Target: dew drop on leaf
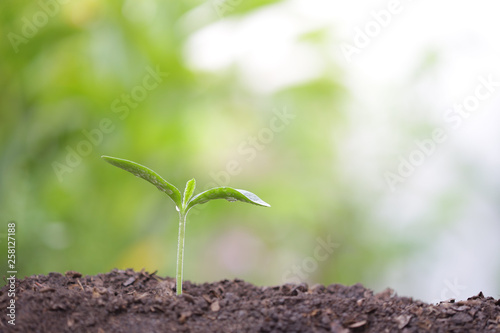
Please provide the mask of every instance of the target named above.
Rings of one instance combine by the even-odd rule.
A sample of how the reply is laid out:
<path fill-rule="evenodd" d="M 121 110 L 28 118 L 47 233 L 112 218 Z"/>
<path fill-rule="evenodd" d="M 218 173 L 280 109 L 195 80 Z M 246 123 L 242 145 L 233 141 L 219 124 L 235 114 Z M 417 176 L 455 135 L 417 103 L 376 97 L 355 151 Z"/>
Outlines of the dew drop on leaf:
<path fill-rule="evenodd" d="M 176 209 L 179 213 L 180 210 L 178 206 L 176 206 Z"/>

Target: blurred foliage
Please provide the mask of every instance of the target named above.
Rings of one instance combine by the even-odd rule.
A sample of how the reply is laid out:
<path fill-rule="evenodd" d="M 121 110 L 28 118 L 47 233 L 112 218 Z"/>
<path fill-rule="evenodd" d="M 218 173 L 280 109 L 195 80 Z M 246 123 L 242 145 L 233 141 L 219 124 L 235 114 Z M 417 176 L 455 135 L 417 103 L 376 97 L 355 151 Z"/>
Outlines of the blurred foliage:
<path fill-rule="evenodd" d="M 0 3 L 2 37 L 0 47 L 0 221 L 17 221 L 18 276 L 75 270 L 88 274 L 108 271 L 114 267 L 156 270 L 162 275 L 174 276 L 178 218 L 170 200 L 151 186 L 107 165 L 99 157 L 104 154 L 130 159 L 150 167 L 180 188 L 191 177 L 198 179 L 198 192 L 216 182 L 250 190 L 273 206 L 269 209 L 219 201 L 203 207 L 189 217 L 187 228 L 185 278 L 196 282 L 237 277 L 259 284 L 281 284 L 286 271 L 296 265 L 303 266 L 303 259 L 314 255 L 319 240 L 330 237 L 339 247 L 315 269 L 304 273 L 306 280 L 321 283 L 368 283 L 377 279 L 391 263 L 412 252 L 417 244 L 393 236 L 376 223 L 373 213 L 377 206 L 377 193 L 353 185 L 339 166 L 346 167 L 339 152 L 351 126 L 345 102 L 351 97 L 341 69 L 328 54 L 323 54 L 327 67 L 322 77 L 286 88 L 272 94 L 259 94 L 247 88 L 236 71 L 231 68 L 214 73 L 191 69 L 185 61 L 185 44 L 195 32 L 219 20 L 216 15 L 198 23 L 194 30 L 187 29 L 181 22 L 189 12 L 204 4 L 199 1 L 122 1 L 100 2 L 93 0 L 66 2 L 47 1 L 56 13 L 28 39 L 14 47 L 8 36 L 10 31 L 22 36 L 26 17 L 30 21 L 41 9 L 39 2 L 6 0 Z M 229 15 L 234 19 L 246 16 L 274 1 L 245 2 Z M 295 116 L 279 131 L 267 131 L 277 115 L 286 111 Z M 141 89 L 151 70 L 165 73 L 154 90 Z M 296 42 L 307 42 L 321 50 L 322 32 L 317 30 Z M 132 93 L 145 98 L 128 104 L 124 96 Z"/>

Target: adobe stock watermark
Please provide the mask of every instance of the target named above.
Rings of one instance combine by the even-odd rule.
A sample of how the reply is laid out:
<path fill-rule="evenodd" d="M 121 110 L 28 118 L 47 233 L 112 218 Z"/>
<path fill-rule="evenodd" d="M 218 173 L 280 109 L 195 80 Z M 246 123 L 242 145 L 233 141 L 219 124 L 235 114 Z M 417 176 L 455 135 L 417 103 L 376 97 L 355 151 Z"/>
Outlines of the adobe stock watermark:
<path fill-rule="evenodd" d="M 384 180 L 393 193 L 397 185 L 403 183 L 416 172 L 417 168 L 423 165 L 426 160 L 437 151 L 437 147 L 448 140 L 449 136 L 443 127 L 436 127 L 428 138 L 414 141 L 416 146 L 406 157 L 398 155 L 399 163 L 397 168 L 394 172 L 388 171 L 384 173 Z M 456 130 L 461 127 L 465 119 L 468 119 L 480 107 L 481 103 L 491 98 L 491 97 L 500 86 L 500 82 L 494 80 L 491 74 L 486 77 L 482 76 L 478 77 L 479 84 L 475 86 L 474 93 L 465 97 L 461 103 L 456 103 L 450 108 L 443 113 L 444 123 L 451 125 L 452 129 Z"/>
<path fill-rule="evenodd" d="M 99 123 L 98 126 L 90 130 L 82 130 L 83 139 L 74 146 L 67 145 L 65 148 L 66 154 L 64 161 L 56 161 L 52 162 L 52 167 L 59 181 L 62 182 L 65 174 L 73 172 L 81 163 L 84 157 L 89 156 L 97 145 L 98 146 L 103 142 L 105 135 L 114 131 L 116 127 L 114 121 L 110 118 L 102 118 Z M 113 100 L 110 106 L 112 113 L 117 114 L 119 120 L 124 120 L 129 116 L 131 109 L 137 108 L 149 95 L 154 90 L 163 82 L 164 78 L 168 76 L 168 73 L 160 71 L 159 65 L 154 69 L 149 66 L 145 68 L 146 73 L 143 78 L 140 84 L 135 86 L 127 93 L 122 93 L 120 97 Z"/>
<path fill-rule="evenodd" d="M 221 20 L 229 14 L 235 11 L 238 6 L 244 1 L 242 0 L 212 0 L 211 3 L 212 6 L 219 17 Z"/>
<path fill-rule="evenodd" d="M 458 279 L 456 276 L 453 280 L 453 282 L 447 279 L 446 278 L 443 282 L 445 286 L 441 291 L 439 300 L 435 300 L 431 303 L 438 303 L 452 299 L 458 299 L 467 288 L 459 283 Z"/>
<path fill-rule="evenodd" d="M 38 0 L 38 4 L 40 8 L 37 12 L 30 17 L 23 16 L 21 20 L 22 22 L 20 33 L 9 32 L 7 36 L 15 53 L 19 53 L 19 46 L 22 44 L 26 44 L 38 34 L 39 30 L 43 28 L 48 24 L 49 20 L 59 14 L 61 10 L 61 6 L 71 2 L 68 0 Z"/>
<path fill-rule="evenodd" d="M 390 0 L 385 8 L 377 11 L 373 10 L 370 13 L 371 19 L 365 23 L 361 29 L 359 26 L 354 27 L 353 43 L 347 43 L 345 42 L 340 45 L 340 49 L 344 57 L 348 63 L 351 63 L 353 56 L 361 53 L 363 49 L 369 46 L 374 38 L 378 37 L 384 29 L 390 25 L 394 17 L 402 12 L 404 7 L 400 0 Z M 411 2 L 413 0 L 407 0 Z"/>
<path fill-rule="evenodd" d="M 315 248 L 312 256 L 305 257 L 300 264 L 294 264 L 290 269 L 285 271 L 282 276 L 282 283 L 288 283 L 299 284 L 306 281 L 310 275 L 318 269 L 319 263 L 324 261 L 328 259 L 332 254 L 336 248 L 337 248 L 341 245 L 333 242 L 329 234 L 325 239 L 318 237 L 316 240 L 317 244 Z"/>
<path fill-rule="evenodd" d="M 236 150 L 239 156 L 247 163 L 251 162 L 257 157 L 258 152 L 262 151 L 275 139 L 275 135 L 282 132 L 296 118 L 295 114 L 290 113 L 286 107 L 279 109 L 274 109 L 273 112 L 274 116 L 270 119 L 267 127 L 262 128 L 254 135 L 249 136 L 239 144 Z M 207 189 L 212 187 L 229 185 L 231 177 L 240 174 L 243 170 L 243 163 L 236 159 L 231 159 L 225 164 L 225 169 L 217 172 L 209 172 L 210 177 L 215 182 L 207 184 Z"/>
<path fill-rule="evenodd" d="M 284 131 L 292 122 L 297 116 L 290 112 L 286 106 L 282 108 L 273 110 L 273 115 L 268 122 L 268 126 L 262 128 L 253 135 L 249 136 L 236 147 L 236 151 L 238 154 L 238 158 L 229 160 L 225 165 L 224 169 L 216 172 L 210 170 L 209 175 L 212 181 L 208 183 L 203 187 L 203 191 L 216 187 L 222 187 L 230 185 L 231 176 L 235 176 L 243 172 L 245 163 L 250 163 L 257 157 L 259 152 L 264 150 L 275 139 L 276 135 Z M 198 214 L 200 210 L 204 209 L 205 205 L 197 205 L 191 209 L 191 216 Z"/>

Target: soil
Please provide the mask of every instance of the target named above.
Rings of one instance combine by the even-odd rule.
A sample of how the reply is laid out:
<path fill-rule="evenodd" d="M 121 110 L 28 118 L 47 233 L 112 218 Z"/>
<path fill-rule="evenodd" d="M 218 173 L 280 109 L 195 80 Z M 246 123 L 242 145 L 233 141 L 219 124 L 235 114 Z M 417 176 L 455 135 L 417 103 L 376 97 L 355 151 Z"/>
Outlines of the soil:
<path fill-rule="evenodd" d="M 16 282 L 15 308 L 15 326 L 9 325 L 6 311 L 10 301 L 8 284 L 0 290 L 0 309 L 4 313 L 0 318 L 0 332 L 236 332 L 334 332 L 338 333 L 375 332 L 500 332 L 500 301 L 480 294 L 463 301 L 450 300 L 432 305 L 410 298 L 397 296 L 389 289 L 377 294 L 359 284 L 348 286 L 333 284 L 328 286 L 316 285 L 310 287 L 306 284 L 269 287 L 258 287 L 240 280 L 224 280 L 216 283 L 194 284 L 187 281 L 183 284 L 183 296 L 175 295 L 175 280 L 171 278 L 161 278 L 153 273 L 117 270 L 109 273 L 83 277 L 80 273 L 71 271 L 64 274 L 35 275 Z"/>

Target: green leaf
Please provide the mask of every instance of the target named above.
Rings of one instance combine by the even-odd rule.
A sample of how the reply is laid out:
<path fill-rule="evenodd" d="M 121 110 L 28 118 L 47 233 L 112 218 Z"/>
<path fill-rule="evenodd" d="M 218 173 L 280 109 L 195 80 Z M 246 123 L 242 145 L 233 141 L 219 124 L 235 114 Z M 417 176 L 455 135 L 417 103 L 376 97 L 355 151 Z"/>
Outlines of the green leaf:
<path fill-rule="evenodd" d="M 185 209 L 187 205 L 187 204 L 193 195 L 196 185 L 195 179 L 194 178 L 187 182 L 185 190 L 184 189 L 183 206 L 181 206 Z"/>
<path fill-rule="evenodd" d="M 113 165 L 129 172 L 149 182 L 155 186 L 161 191 L 166 193 L 174 202 L 180 209 L 182 203 L 180 191 L 173 185 L 166 181 L 154 171 L 144 166 L 134 162 L 128 160 L 107 156 L 101 156 L 104 160 Z"/>
<path fill-rule="evenodd" d="M 211 200 L 221 199 L 225 199 L 231 202 L 240 201 L 256 205 L 270 207 L 270 205 L 262 200 L 255 194 L 245 190 L 235 189 L 228 187 L 217 187 L 219 188 L 214 188 L 201 193 L 193 197 L 188 203 L 186 211 L 198 204 L 202 204 L 207 202 Z"/>

